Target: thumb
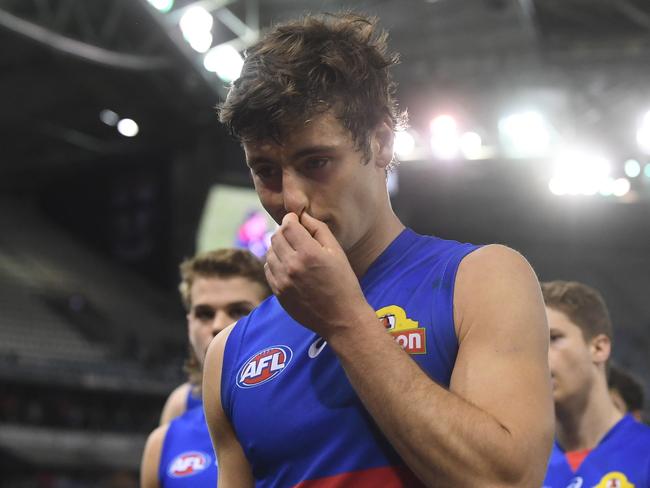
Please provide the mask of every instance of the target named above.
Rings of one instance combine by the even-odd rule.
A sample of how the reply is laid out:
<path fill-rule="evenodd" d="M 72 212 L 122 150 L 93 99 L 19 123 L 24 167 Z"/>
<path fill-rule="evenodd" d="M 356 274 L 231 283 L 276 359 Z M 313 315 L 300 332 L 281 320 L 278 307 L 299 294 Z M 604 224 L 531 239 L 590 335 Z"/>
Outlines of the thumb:
<path fill-rule="evenodd" d="M 338 242 L 326 224 L 310 215 L 305 211 L 303 211 L 300 217 L 300 222 L 303 226 L 319 244 L 325 247 L 329 247 L 333 244 L 338 244 Z"/>

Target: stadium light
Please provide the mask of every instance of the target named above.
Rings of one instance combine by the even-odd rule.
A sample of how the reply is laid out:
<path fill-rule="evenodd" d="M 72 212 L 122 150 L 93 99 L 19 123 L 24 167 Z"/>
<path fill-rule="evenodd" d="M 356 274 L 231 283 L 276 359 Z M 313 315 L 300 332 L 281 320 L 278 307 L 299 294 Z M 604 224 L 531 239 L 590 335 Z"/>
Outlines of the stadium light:
<path fill-rule="evenodd" d="M 441 159 L 453 159 L 458 155 L 460 148 L 460 138 L 458 132 L 457 123 L 455 119 L 448 115 L 440 115 L 433 119 L 430 124 L 431 138 L 431 148 L 434 155 Z"/>
<path fill-rule="evenodd" d="M 624 171 L 626 175 L 631 178 L 634 178 L 640 175 L 641 171 L 641 167 L 639 162 L 633 159 L 628 159 L 624 164 Z"/>
<path fill-rule="evenodd" d="M 203 64 L 206 70 L 216 73 L 222 80 L 228 83 L 232 82 L 240 76 L 243 65 L 243 58 L 235 48 L 229 44 L 223 44 L 210 49 L 205 55 Z"/>
<path fill-rule="evenodd" d="M 534 110 L 512 114 L 501 119 L 498 124 L 499 131 L 504 147 L 505 152 L 513 156 L 518 157 L 535 156 L 542 155 L 548 152 L 551 141 L 551 134 L 547 123 L 542 115 Z"/>
<path fill-rule="evenodd" d="M 204 8 L 200 6 L 192 6 L 184 12 L 179 22 L 179 25 L 184 37 L 188 42 L 192 48 L 201 53 L 205 53 L 210 48 L 213 39 L 211 31 L 214 20 L 211 14 Z"/>
<path fill-rule="evenodd" d="M 475 132 L 466 132 L 461 135 L 459 144 L 461 152 L 465 158 L 471 160 L 476 159 L 480 159 L 482 155 L 482 149 L 483 149 L 481 136 Z"/>
<path fill-rule="evenodd" d="M 394 153 L 401 159 L 408 160 L 413 154 L 415 147 L 415 139 L 411 133 L 406 130 L 395 132 L 394 145 Z"/>
<path fill-rule="evenodd" d="M 600 155 L 574 149 L 560 154 L 555 163 L 554 174 L 549 183 L 549 190 L 556 195 L 594 195 L 608 187 L 611 165 L 607 159 Z"/>
<path fill-rule="evenodd" d="M 613 188 L 613 194 L 618 197 L 621 197 L 625 195 L 630 191 L 631 185 L 629 180 L 625 178 L 619 178 L 614 181 Z"/>
<path fill-rule="evenodd" d="M 174 0 L 148 0 L 148 3 L 158 10 L 163 13 L 167 13 L 168 12 L 173 8 L 174 4 Z"/>
<path fill-rule="evenodd" d="M 119 119 L 119 115 L 115 112 L 109 109 L 105 109 L 100 111 L 99 116 L 100 120 L 105 124 L 110 126 L 114 126 L 118 123 Z"/>
<path fill-rule="evenodd" d="M 117 124 L 117 129 L 120 134 L 126 137 L 132 137 L 136 136 L 139 132 L 139 126 L 135 121 L 131 119 L 126 118 L 120 120 Z"/>

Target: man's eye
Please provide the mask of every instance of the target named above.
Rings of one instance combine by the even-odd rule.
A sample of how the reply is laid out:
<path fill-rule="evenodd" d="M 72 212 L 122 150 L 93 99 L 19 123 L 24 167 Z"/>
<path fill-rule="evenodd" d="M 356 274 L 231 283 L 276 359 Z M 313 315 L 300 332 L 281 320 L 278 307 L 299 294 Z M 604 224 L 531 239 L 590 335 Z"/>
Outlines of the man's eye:
<path fill-rule="evenodd" d="M 276 173 L 276 169 L 270 166 L 258 166 L 253 169 L 253 174 L 257 177 L 261 179 L 269 179 L 273 177 Z"/>
<path fill-rule="evenodd" d="M 229 310 L 229 314 L 231 318 L 237 319 L 242 317 L 250 313 L 252 309 L 245 307 L 236 307 Z"/>
<path fill-rule="evenodd" d="M 319 169 L 323 167 L 329 162 L 329 158 L 313 158 L 315 159 L 310 159 L 305 162 L 305 167 L 308 169 Z"/>
<path fill-rule="evenodd" d="M 211 320 L 213 319 L 215 314 L 214 311 L 204 310 L 197 310 L 194 315 L 197 319 L 202 321 Z"/>

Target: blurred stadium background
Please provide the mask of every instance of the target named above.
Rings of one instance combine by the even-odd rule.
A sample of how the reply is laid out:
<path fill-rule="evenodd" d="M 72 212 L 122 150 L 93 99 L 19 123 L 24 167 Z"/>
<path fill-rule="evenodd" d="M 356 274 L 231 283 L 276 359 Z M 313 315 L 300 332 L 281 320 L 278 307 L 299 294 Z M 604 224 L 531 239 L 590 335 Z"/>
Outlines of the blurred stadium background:
<path fill-rule="evenodd" d="M 398 136 L 397 151 L 402 163 L 390 180 L 394 206 L 402 220 L 419 232 L 480 243 L 501 242 L 526 254 L 542 280 L 577 279 L 599 288 L 607 299 L 616 328 L 615 360 L 650 384 L 650 3 L 646 0 L 389 0 L 347 2 L 316 0 L 0 0 L 0 459 L 2 487 L 134 487 L 145 435 L 155 426 L 166 394 L 183 379 L 181 368 L 186 349 L 184 315 L 176 291 L 178 262 L 196 251 L 222 245 L 246 245 L 259 252 L 272 225 L 258 207 L 239 148 L 219 126 L 213 109 L 242 65 L 240 54 L 269 23 L 304 13 L 350 8 L 379 15 L 403 61 L 396 71 L 401 103 L 410 111 L 411 128 Z"/>

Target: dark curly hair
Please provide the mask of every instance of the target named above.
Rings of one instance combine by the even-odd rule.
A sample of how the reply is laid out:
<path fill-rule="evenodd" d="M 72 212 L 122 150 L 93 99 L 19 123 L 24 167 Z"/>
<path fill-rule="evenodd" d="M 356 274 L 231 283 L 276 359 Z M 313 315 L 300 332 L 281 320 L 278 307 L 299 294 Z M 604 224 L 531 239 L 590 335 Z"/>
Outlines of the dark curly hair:
<path fill-rule="evenodd" d="M 218 107 L 220 121 L 225 124 L 233 136 L 243 142 L 271 138 L 279 142 L 287 129 L 305 122 L 317 114 L 333 109 L 341 122 L 350 132 L 357 148 L 363 152 L 366 160 L 369 156 L 369 132 L 388 117 L 394 131 L 406 126 L 406 113 L 400 113 L 394 94 L 396 89 L 389 68 L 398 63 L 398 54 L 388 53 L 386 31 L 379 29 L 377 18 L 346 12 L 334 14 L 311 15 L 277 25 L 258 42 L 247 50 L 241 76 L 232 85 L 225 102 Z"/>

